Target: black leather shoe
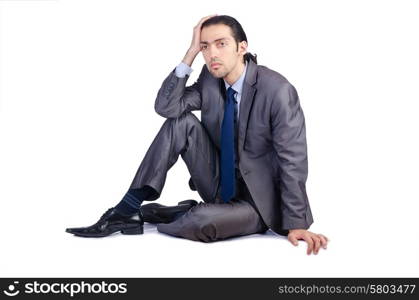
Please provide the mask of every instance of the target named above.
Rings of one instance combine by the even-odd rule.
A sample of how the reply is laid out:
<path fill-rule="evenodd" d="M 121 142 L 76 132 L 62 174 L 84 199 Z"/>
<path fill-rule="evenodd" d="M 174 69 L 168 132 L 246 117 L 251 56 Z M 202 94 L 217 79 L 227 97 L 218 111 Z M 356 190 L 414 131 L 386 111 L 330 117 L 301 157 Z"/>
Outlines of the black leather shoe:
<path fill-rule="evenodd" d="M 169 223 L 173 221 L 185 213 L 194 206 L 197 205 L 198 202 L 194 200 L 185 200 L 180 202 L 175 206 L 167 206 L 157 203 L 152 203 L 146 204 L 141 206 L 141 213 L 142 211 L 144 221 L 150 223 Z"/>
<path fill-rule="evenodd" d="M 71 228 L 67 228 L 65 232 L 71 233 L 77 236 L 84 237 L 105 237 L 111 234 L 119 231 L 123 234 L 131 235 L 138 234 L 143 234 L 143 227 L 144 221 L 141 212 L 135 214 L 131 216 L 125 216 L 120 214 L 113 208 L 109 208 L 101 217 L 96 223 L 88 227 Z"/>

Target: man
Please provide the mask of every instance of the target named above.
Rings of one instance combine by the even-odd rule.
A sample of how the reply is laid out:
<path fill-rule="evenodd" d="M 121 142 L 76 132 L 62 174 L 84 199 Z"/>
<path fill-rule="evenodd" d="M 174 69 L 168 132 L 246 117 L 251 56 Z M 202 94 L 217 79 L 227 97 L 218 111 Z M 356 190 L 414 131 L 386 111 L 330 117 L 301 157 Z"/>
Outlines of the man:
<path fill-rule="evenodd" d="M 155 105 L 156 112 L 167 119 L 148 150 L 127 192 L 119 203 L 107 211 L 93 226 L 67 229 L 67 232 L 86 237 L 106 236 L 119 231 L 124 234 L 143 234 L 143 221 L 157 223 L 157 231 L 197 241 L 210 242 L 237 236 L 266 232 L 269 228 L 279 234 L 288 236 L 290 242 L 297 246 L 297 240 L 304 240 L 308 243 L 307 254 L 318 253 L 320 247 L 327 248 L 327 237 L 307 231 L 313 221 L 305 187 L 308 169 L 304 117 L 295 88 L 280 74 L 256 63 L 256 57 L 247 52 L 247 38 L 240 24 L 233 17 L 213 15 L 202 18 L 194 28 L 192 42 L 183 60 L 164 81 L 158 93 Z M 193 200 L 181 201 L 177 206 L 169 207 L 154 203 L 141 206 L 142 202 L 154 200 L 160 196 L 168 171 L 177 160 L 179 155 L 183 158 L 191 175 L 190 186 L 199 193 L 204 202 L 197 203 Z M 206 60 L 198 79 L 192 86 L 185 87 L 193 61 L 200 51 Z M 192 110 L 201 110 L 201 122 L 192 114 Z"/>

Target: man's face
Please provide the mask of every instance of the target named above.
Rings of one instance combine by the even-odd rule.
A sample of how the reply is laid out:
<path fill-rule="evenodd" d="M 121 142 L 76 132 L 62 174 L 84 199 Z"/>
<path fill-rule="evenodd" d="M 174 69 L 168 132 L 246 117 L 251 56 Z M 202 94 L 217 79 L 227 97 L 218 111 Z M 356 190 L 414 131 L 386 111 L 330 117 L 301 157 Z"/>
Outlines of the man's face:
<path fill-rule="evenodd" d="M 238 46 L 231 33 L 231 28 L 223 24 L 218 24 L 205 27 L 201 30 L 201 51 L 208 69 L 213 76 L 217 78 L 223 78 L 236 69 L 238 65 L 243 62 L 243 56 L 246 52 L 247 44 L 244 40 Z"/>

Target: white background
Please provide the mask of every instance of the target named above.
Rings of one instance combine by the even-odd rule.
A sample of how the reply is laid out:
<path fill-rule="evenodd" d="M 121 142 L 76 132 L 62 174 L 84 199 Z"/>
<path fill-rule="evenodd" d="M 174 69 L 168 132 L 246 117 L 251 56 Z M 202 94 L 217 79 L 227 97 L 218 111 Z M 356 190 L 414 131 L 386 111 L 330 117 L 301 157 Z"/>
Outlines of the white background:
<path fill-rule="evenodd" d="M 51 0 L 47 1 L 0 1 L 0 277 L 44 276 L 226 277 L 233 276 L 254 277 L 419 276 L 418 209 L 418 173 L 419 53 L 417 3 L 412 1 L 194 1 Z M 155 226 L 147 225 L 143 236 L 117 235 L 101 239 L 82 239 L 65 233 L 65 227 L 92 225 L 105 210 L 118 202 L 128 188 L 145 153 L 164 120 L 154 112 L 154 99 L 163 80 L 181 60 L 190 43 L 193 28 L 200 18 L 213 13 L 232 15 L 240 21 L 248 36 L 250 52 L 257 52 L 259 63 L 283 74 L 297 89 L 306 118 L 309 165 L 307 188 L 315 222 L 309 230 L 323 233 L 331 239 L 328 249 L 307 257 L 305 242 L 294 248 L 285 238 L 271 233 L 244 237 L 208 244 L 171 237 L 157 232 Z M 159 203 L 172 204 L 188 198 L 199 199 L 198 194 L 189 190 L 187 170 L 181 158 L 170 172 Z M 200 54 L 193 66 L 194 72 L 188 83 L 193 84 L 204 61 Z"/>

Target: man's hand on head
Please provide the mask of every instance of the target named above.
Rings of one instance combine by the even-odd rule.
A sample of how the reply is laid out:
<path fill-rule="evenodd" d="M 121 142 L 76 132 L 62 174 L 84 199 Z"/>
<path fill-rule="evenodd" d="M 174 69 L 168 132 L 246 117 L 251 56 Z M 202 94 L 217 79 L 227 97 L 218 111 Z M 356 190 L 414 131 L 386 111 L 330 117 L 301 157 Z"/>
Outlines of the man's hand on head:
<path fill-rule="evenodd" d="M 193 28 L 193 35 L 190 47 L 189 48 L 182 61 L 188 65 L 191 66 L 196 56 L 201 50 L 201 46 L 200 42 L 201 42 L 200 36 L 201 32 L 201 27 L 204 22 L 209 19 L 217 15 L 216 14 L 212 15 L 211 15 L 201 18 L 197 25 Z"/>
<path fill-rule="evenodd" d="M 312 252 L 316 255 L 321 247 L 325 249 L 327 248 L 328 238 L 322 234 L 316 234 L 307 230 L 303 229 L 290 229 L 288 235 L 288 239 L 294 246 L 298 246 L 298 240 L 302 240 L 306 241 L 308 245 L 307 248 L 307 253 L 309 256 Z"/>

